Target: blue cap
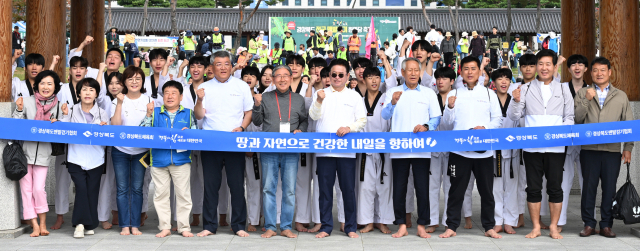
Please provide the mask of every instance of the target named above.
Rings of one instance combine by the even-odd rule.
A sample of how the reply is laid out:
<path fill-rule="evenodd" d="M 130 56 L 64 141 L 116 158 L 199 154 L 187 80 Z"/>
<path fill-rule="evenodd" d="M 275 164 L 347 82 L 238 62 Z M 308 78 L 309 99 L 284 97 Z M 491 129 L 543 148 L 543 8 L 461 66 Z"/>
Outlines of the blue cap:
<path fill-rule="evenodd" d="M 186 32 L 186 36 L 193 36 L 193 34 L 191 30 L 187 30 Z"/>

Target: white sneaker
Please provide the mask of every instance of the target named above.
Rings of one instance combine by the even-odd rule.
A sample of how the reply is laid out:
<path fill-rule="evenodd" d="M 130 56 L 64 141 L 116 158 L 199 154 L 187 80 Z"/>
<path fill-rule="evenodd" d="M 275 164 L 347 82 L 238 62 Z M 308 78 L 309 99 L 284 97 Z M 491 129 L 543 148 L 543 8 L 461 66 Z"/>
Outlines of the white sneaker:
<path fill-rule="evenodd" d="M 74 238 L 84 238 L 85 233 L 84 232 L 84 226 L 82 224 L 78 224 L 75 229 L 74 234 Z"/>
<path fill-rule="evenodd" d="M 85 233 L 85 235 L 94 235 L 94 230 L 86 230 Z"/>

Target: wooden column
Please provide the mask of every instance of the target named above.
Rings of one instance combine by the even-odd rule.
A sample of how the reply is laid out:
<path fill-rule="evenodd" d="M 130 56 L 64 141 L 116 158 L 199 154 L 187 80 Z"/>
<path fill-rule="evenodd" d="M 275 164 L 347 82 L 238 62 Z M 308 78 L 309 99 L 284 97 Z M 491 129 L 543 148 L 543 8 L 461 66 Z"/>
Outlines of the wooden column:
<path fill-rule="evenodd" d="M 561 54 L 566 58 L 575 54 L 580 54 L 586 56 L 590 63 L 595 58 L 596 50 L 595 25 L 595 6 L 594 1 L 562 1 L 562 16 L 561 20 L 562 34 Z M 565 63 L 562 67 L 562 81 L 565 82 L 571 81 L 571 75 Z M 591 75 L 590 71 L 585 74 L 585 82 L 591 84 Z"/>
<path fill-rule="evenodd" d="M 12 0 L 0 0 L 0 44 L 5 45 L 0 48 L 0 62 L 4 62 L 0 68 L 0 102 L 11 102 L 11 92 L 12 84 L 11 79 L 12 73 L 11 71 L 12 67 L 10 63 L 12 56 L 12 34 L 13 30 L 12 23 Z"/>
<path fill-rule="evenodd" d="M 98 68 L 100 63 L 104 62 L 105 48 L 105 32 L 104 28 L 105 8 L 104 0 L 71 0 L 70 13 L 70 31 L 71 35 L 70 40 L 70 49 L 78 47 L 84 40 L 86 36 L 93 36 L 94 42 L 83 49 L 83 57 L 87 58 L 91 67 Z"/>
<path fill-rule="evenodd" d="M 52 61 L 53 55 L 59 55 L 61 59 L 55 70 L 55 71 L 63 81 L 67 79 L 66 72 L 66 50 L 65 46 L 66 34 L 66 0 L 49 0 L 45 1 L 39 0 L 27 0 L 27 12 L 26 23 L 27 27 L 26 34 L 26 53 L 38 53 L 44 56 L 45 60 L 45 69 L 48 69 Z"/>
<path fill-rule="evenodd" d="M 620 89 L 626 93 L 630 101 L 640 101 L 640 84 L 638 80 L 640 77 L 640 49 L 637 41 L 640 41 L 639 19 L 638 12 L 639 5 L 637 0 L 600 0 L 600 31 L 601 35 L 600 50 L 600 55 L 609 59 L 612 65 L 612 71 L 611 82 L 615 87 Z"/>

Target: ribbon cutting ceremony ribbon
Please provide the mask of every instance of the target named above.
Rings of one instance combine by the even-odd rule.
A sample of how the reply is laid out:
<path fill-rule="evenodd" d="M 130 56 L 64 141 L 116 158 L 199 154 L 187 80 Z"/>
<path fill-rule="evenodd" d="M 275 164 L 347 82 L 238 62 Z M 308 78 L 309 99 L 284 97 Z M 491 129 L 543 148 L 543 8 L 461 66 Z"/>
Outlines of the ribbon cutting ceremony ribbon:
<path fill-rule="evenodd" d="M 40 121 L 8 118 L 0 118 L 0 138 L 11 140 L 52 142 L 76 144 L 135 147 L 145 148 L 248 152 L 300 152 L 315 153 L 319 152 L 360 153 L 441 152 L 516 149 L 640 141 L 640 120 L 561 126 L 451 131 L 432 131 L 419 133 L 405 132 L 365 133 L 350 133 L 341 138 L 334 133 L 297 133 L 235 132 L 236 133 L 205 130 L 185 130 L 153 127 L 111 126 L 103 126 L 91 124 Z"/>

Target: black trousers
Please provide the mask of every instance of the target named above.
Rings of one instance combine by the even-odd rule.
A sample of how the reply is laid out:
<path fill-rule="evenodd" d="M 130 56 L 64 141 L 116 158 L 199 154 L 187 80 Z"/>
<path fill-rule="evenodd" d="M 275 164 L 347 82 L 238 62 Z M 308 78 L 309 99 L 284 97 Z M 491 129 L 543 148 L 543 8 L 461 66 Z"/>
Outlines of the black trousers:
<path fill-rule="evenodd" d="M 344 203 L 345 227 L 345 233 L 357 232 L 357 203 L 355 193 L 355 188 L 356 158 L 317 157 L 317 169 L 319 192 L 319 205 L 321 224 L 320 232 L 331 234 L 333 227 L 333 217 L 332 213 L 333 203 L 333 188 L 335 183 L 336 173 L 338 177 L 338 180 Z"/>
<path fill-rule="evenodd" d="M 393 185 L 393 203 L 395 220 L 394 225 L 406 224 L 406 199 L 408 179 L 410 174 L 410 170 L 413 170 L 414 185 L 418 208 L 418 217 L 417 224 L 426 226 L 430 225 L 429 177 L 430 165 L 430 158 L 400 158 L 398 159 L 392 159 Z"/>
<path fill-rule="evenodd" d="M 83 223 L 85 230 L 93 230 L 99 226 L 98 211 L 98 203 L 101 177 L 104 170 L 104 165 L 90 170 L 84 170 L 78 165 L 67 162 L 68 171 L 75 185 L 76 189 L 72 219 L 72 225 L 75 226 Z"/>
<path fill-rule="evenodd" d="M 499 53 L 498 49 L 490 49 L 490 60 L 491 60 L 490 64 L 492 69 L 497 69 L 498 67 L 498 57 Z"/>
<path fill-rule="evenodd" d="M 460 225 L 461 217 L 461 211 L 464 199 L 464 195 L 468 186 L 472 171 L 475 177 L 478 191 L 481 197 L 481 223 L 485 231 L 492 229 L 495 225 L 495 220 L 494 216 L 495 210 L 495 201 L 493 195 L 494 166 L 493 157 L 483 158 L 478 159 L 468 158 L 462 156 L 454 153 L 450 153 L 448 165 L 449 169 L 451 187 L 449 191 L 449 196 L 447 204 L 447 218 L 446 222 L 449 228 L 455 232 Z"/>
<path fill-rule="evenodd" d="M 455 53 L 451 52 L 447 52 L 445 53 L 444 54 L 444 65 L 450 67 L 452 63 L 454 58 L 453 55 Z"/>
<path fill-rule="evenodd" d="M 533 203 L 541 202 L 542 198 L 542 193 L 543 175 L 547 180 L 547 192 L 550 203 L 562 203 L 563 199 L 563 191 L 561 186 L 563 178 L 564 165 L 566 153 L 536 153 L 523 151 L 527 183 L 527 187 L 525 190 L 527 194 L 527 201 Z"/>
<path fill-rule="evenodd" d="M 352 61 L 360 57 L 359 53 L 349 53 L 349 62 L 354 62 Z"/>
<path fill-rule="evenodd" d="M 216 233 L 218 226 L 218 214 L 217 210 L 218 204 L 219 191 L 221 184 L 221 172 L 223 168 L 226 168 L 227 183 L 230 189 L 232 212 L 230 225 L 234 233 L 241 230 L 245 230 L 247 214 L 244 185 L 245 158 L 245 154 L 241 152 L 202 151 L 201 155 L 203 166 L 204 190 L 203 209 L 203 229 L 211 232 Z"/>
<path fill-rule="evenodd" d="M 583 183 L 581 199 L 581 213 L 584 224 L 595 229 L 597 222 L 594 213 L 598 185 L 600 180 L 602 180 L 601 188 L 602 192 L 600 228 L 612 227 L 613 223 L 612 210 L 612 202 L 616 192 L 616 185 L 620 170 L 621 162 L 621 153 L 617 152 L 594 151 L 586 150 L 582 150 L 580 154 L 580 159 L 582 167 Z"/>

